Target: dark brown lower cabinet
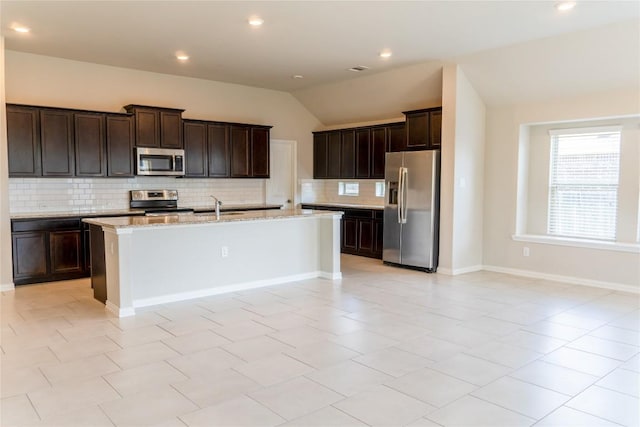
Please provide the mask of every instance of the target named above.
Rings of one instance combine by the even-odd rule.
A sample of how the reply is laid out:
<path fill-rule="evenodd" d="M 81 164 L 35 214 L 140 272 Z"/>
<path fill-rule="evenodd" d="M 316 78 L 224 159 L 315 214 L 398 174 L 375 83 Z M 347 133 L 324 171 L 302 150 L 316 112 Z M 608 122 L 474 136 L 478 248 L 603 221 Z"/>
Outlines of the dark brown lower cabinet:
<path fill-rule="evenodd" d="M 381 259 L 382 258 L 383 238 L 383 211 L 379 209 L 356 209 L 336 206 L 334 205 L 310 204 L 301 204 L 302 209 L 311 209 L 341 211 L 344 213 L 341 223 L 341 252 L 344 253 Z"/>
<path fill-rule="evenodd" d="M 79 278 L 89 276 L 87 265 L 84 236 L 80 218 L 76 217 L 46 218 L 12 220 L 13 279 L 16 285 Z"/>
<path fill-rule="evenodd" d="M 82 230 L 71 230 L 69 231 L 52 231 L 49 233 L 50 251 L 51 263 L 50 268 L 51 274 L 55 275 L 60 274 L 72 274 L 83 273 L 84 269 L 84 252 L 82 246 Z"/>
<path fill-rule="evenodd" d="M 47 232 L 37 231 L 35 232 L 24 232 L 12 233 L 13 265 L 14 284 L 31 283 L 30 280 L 37 281 L 46 277 L 48 273 L 48 257 Z"/>

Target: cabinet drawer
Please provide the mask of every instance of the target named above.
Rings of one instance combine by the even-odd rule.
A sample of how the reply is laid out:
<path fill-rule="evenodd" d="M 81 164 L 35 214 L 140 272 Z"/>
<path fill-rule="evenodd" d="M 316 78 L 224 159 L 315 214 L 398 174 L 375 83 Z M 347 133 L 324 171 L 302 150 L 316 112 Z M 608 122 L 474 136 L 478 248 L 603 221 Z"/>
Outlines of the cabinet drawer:
<path fill-rule="evenodd" d="M 75 217 L 73 218 L 61 218 L 49 219 L 27 220 L 12 220 L 12 232 L 38 231 L 50 231 L 74 229 L 80 229 L 81 225 L 80 218 Z"/>
<path fill-rule="evenodd" d="M 355 218 L 372 219 L 373 217 L 374 212 L 373 210 L 363 209 L 344 209 L 344 217 L 351 218 Z"/>

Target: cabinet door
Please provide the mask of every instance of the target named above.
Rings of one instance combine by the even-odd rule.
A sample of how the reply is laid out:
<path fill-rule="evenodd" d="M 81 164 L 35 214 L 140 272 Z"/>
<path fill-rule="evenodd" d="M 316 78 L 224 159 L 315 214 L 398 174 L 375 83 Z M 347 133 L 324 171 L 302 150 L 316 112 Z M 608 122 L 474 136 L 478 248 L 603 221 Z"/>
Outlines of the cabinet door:
<path fill-rule="evenodd" d="M 406 124 L 407 148 L 415 150 L 427 149 L 429 144 L 429 112 L 423 110 L 419 111 L 406 113 Z"/>
<path fill-rule="evenodd" d="M 15 177 L 28 176 L 41 176 L 41 159 L 40 142 L 39 109 L 30 107 L 22 107 L 9 105 L 6 107 L 7 129 L 8 157 L 9 176 Z"/>
<path fill-rule="evenodd" d="M 14 281 L 18 284 L 26 282 L 30 279 L 44 278 L 47 274 L 48 270 L 48 261 L 47 232 L 22 232 L 12 233 L 13 267 L 13 273 Z"/>
<path fill-rule="evenodd" d="M 358 219 L 355 218 L 343 217 L 342 222 L 342 239 L 341 246 L 342 252 L 354 254 L 357 253 L 358 247 Z"/>
<path fill-rule="evenodd" d="M 231 150 L 231 177 L 249 177 L 251 172 L 250 161 L 250 151 L 249 128 L 236 126 L 231 126 L 230 134 Z"/>
<path fill-rule="evenodd" d="M 377 219 L 373 221 L 374 247 L 373 248 L 373 254 L 378 258 L 382 259 L 383 243 L 383 220 Z"/>
<path fill-rule="evenodd" d="M 105 176 L 106 169 L 105 148 L 105 118 L 104 114 L 77 113 L 74 116 L 75 146 L 75 164 L 76 168 L 75 173 L 76 176 Z"/>
<path fill-rule="evenodd" d="M 160 125 L 160 146 L 163 148 L 183 148 L 182 129 L 182 122 L 181 113 L 172 111 L 159 111 Z"/>
<path fill-rule="evenodd" d="M 371 178 L 384 179 L 385 165 L 385 155 L 388 150 L 387 144 L 388 138 L 388 130 L 385 126 L 381 128 L 372 129 L 371 156 Z"/>
<path fill-rule="evenodd" d="M 315 133 L 313 136 L 313 175 L 315 179 L 323 179 L 328 178 L 328 133 Z"/>
<path fill-rule="evenodd" d="M 133 159 L 134 127 L 133 116 L 126 116 L 122 115 L 114 116 L 106 115 L 106 134 L 107 156 L 107 176 L 114 177 L 129 177 L 134 176 Z"/>
<path fill-rule="evenodd" d="M 358 129 L 356 132 L 356 178 L 369 178 L 371 173 L 371 129 Z"/>
<path fill-rule="evenodd" d="M 342 141 L 341 140 L 340 177 L 343 178 L 355 178 L 356 168 L 356 155 L 355 132 L 354 130 L 347 130 L 345 131 L 341 131 L 341 135 Z"/>
<path fill-rule="evenodd" d="M 373 221 L 370 219 L 358 219 L 358 252 L 364 255 L 370 255 L 374 253 L 375 237 L 373 226 Z"/>
<path fill-rule="evenodd" d="M 269 133 L 269 129 L 261 128 L 251 128 L 251 156 L 251 176 L 257 178 L 269 178 Z"/>
<path fill-rule="evenodd" d="M 55 176 L 68 177 L 74 175 L 74 154 L 73 127 L 73 113 L 67 111 L 42 109 L 40 112 L 40 120 L 42 159 L 42 172 L 43 176 Z"/>
<path fill-rule="evenodd" d="M 327 134 L 327 178 L 340 178 L 341 160 L 341 133 L 338 131 L 334 131 Z"/>
<path fill-rule="evenodd" d="M 441 148 L 441 137 L 442 115 L 442 110 L 441 109 L 437 110 L 430 111 L 430 120 L 429 124 L 430 138 L 430 149 L 436 149 Z"/>
<path fill-rule="evenodd" d="M 69 231 L 53 231 L 49 233 L 51 264 L 51 274 L 81 273 L 84 266 L 82 244 L 81 245 L 82 234 L 81 230 L 71 230 Z"/>
<path fill-rule="evenodd" d="M 160 147 L 159 128 L 159 116 L 158 111 L 151 110 L 135 109 L 135 145 L 143 147 Z"/>
<path fill-rule="evenodd" d="M 209 176 L 214 177 L 230 177 L 229 164 L 230 157 L 229 144 L 229 126 L 221 124 L 210 124 L 207 126 L 208 132 L 208 160 L 209 164 L 208 171 Z"/>
<path fill-rule="evenodd" d="M 388 127 L 389 149 L 388 151 L 392 152 L 405 151 L 406 149 L 406 144 L 407 140 L 405 130 L 405 126 L 404 122 L 399 124 L 391 125 Z"/>
<path fill-rule="evenodd" d="M 198 122 L 184 122 L 184 139 L 185 161 L 185 176 L 190 177 L 208 177 L 208 161 L 207 138 L 207 128 L 206 124 Z"/>

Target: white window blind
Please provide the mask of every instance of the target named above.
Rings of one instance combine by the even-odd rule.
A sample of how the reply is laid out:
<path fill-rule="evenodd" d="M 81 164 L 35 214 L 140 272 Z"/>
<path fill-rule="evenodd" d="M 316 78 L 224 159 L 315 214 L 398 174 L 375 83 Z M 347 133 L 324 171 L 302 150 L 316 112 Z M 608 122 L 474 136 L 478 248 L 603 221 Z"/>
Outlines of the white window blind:
<path fill-rule="evenodd" d="M 621 133 L 619 128 L 597 128 L 595 129 L 578 129 L 551 131 L 551 144 L 548 216 L 548 233 L 552 235 L 570 237 L 606 240 L 616 240 L 616 228 L 620 154 L 620 141 Z"/>

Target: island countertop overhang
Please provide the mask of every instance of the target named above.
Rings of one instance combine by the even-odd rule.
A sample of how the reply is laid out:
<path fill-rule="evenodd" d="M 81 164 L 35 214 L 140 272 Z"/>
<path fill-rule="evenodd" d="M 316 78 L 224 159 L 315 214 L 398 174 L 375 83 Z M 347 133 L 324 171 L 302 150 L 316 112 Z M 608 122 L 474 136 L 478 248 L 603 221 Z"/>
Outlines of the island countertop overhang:
<path fill-rule="evenodd" d="M 131 216 L 87 218 L 83 219 L 84 223 L 100 226 L 104 229 L 111 229 L 115 231 L 142 228 L 184 226 L 223 224 L 241 222 L 248 222 L 269 221 L 289 219 L 301 219 L 313 217 L 331 216 L 342 217 L 342 212 L 302 209 L 292 209 L 288 210 L 251 211 L 243 212 L 233 212 L 223 213 L 218 220 L 215 214 L 207 213 L 199 213 L 184 215 L 175 215 L 171 214 L 158 216 Z"/>

